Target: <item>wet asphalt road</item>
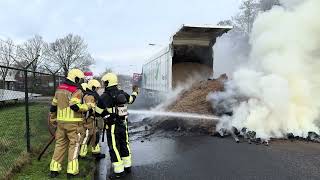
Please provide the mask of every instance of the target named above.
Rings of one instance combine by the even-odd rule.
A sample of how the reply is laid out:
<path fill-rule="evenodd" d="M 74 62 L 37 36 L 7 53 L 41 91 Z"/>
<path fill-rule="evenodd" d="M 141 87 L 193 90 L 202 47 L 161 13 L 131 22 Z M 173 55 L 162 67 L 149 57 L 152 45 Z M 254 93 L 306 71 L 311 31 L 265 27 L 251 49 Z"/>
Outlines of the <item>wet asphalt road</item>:
<path fill-rule="evenodd" d="M 221 180 L 225 179 L 246 180 L 256 179 L 263 180 L 284 180 L 288 179 L 292 180 L 297 179 L 301 180 L 314 179 L 320 179 L 320 144 L 310 143 L 297 141 L 293 142 L 271 142 L 270 146 L 258 145 L 245 143 L 236 144 L 233 140 L 228 138 L 224 139 L 207 136 L 181 136 L 183 137 L 161 138 L 154 138 L 144 142 L 136 141 L 132 143 L 133 163 L 134 163 L 133 172 L 124 178 L 126 180 L 213 180 L 217 179 Z M 109 170 L 110 163 L 108 157 L 100 163 L 99 179 L 104 179 Z"/>

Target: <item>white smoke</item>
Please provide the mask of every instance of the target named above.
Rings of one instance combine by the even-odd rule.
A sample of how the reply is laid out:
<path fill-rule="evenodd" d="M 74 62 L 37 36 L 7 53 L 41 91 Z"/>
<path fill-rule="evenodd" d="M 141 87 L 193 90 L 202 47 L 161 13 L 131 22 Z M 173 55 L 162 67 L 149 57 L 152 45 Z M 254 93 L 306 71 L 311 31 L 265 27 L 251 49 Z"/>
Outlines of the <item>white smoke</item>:
<path fill-rule="evenodd" d="M 204 79 L 204 78 L 202 75 L 194 73 L 192 76 L 187 79 L 186 79 L 184 83 L 179 83 L 175 88 L 170 91 L 165 93 L 161 98 L 161 103 L 155 107 L 153 108 L 151 108 L 151 110 L 156 111 L 167 111 L 167 108 L 178 100 L 183 92 L 191 88 L 192 85 L 197 82 Z"/>
<path fill-rule="evenodd" d="M 195 74 L 195 78 L 190 78 L 186 80 L 186 83 L 180 84 L 172 90 L 163 94 L 162 94 L 157 98 L 160 98 L 161 103 L 156 106 L 149 109 L 139 109 L 142 111 L 134 111 L 132 110 L 128 113 L 136 115 L 137 117 L 136 119 L 142 120 L 145 118 L 153 118 L 153 121 L 167 120 L 168 117 L 172 117 L 169 112 L 167 112 L 168 107 L 176 102 L 180 97 L 180 96 L 183 92 L 191 87 L 193 83 L 197 82 L 198 78 L 200 78 L 201 77 Z M 165 114 L 168 113 L 166 117 Z M 159 113 L 161 114 L 156 114 Z"/>
<path fill-rule="evenodd" d="M 186 84 L 184 85 L 186 86 L 179 86 L 173 90 L 172 90 L 168 92 L 162 97 L 161 102 L 160 104 L 150 110 L 157 111 L 166 111 L 167 107 L 169 106 L 176 101 L 179 97 L 179 96 L 182 92 L 190 87 L 190 85 Z"/>
<path fill-rule="evenodd" d="M 233 111 L 233 115 L 224 117 L 217 127 L 222 127 L 229 128 L 233 126 L 239 129 L 245 127 L 257 133 L 257 137 L 265 139 L 272 137 L 283 137 L 288 133 L 292 133 L 296 136 L 306 137 L 309 131 L 313 131 L 319 134 L 320 88 L 320 0 L 301 0 L 297 1 L 287 0 L 282 2 L 286 7 L 275 7 L 270 11 L 260 14 L 256 19 L 250 39 L 251 49 L 248 66 L 239 68 L 233 73 L 233 79 L 226 84 L 226 91 L 218 94 L 209 94 L 208 99 L 212 101 L 215 106 L 222 102 Z"/>
<path fill-rule="evenodd" d="M 300 4 L 301 3 L 302 3 L 306 0 L 280 0 L 281 3 L 284 7 L 289 8 L 293 8 Z"/>
<path fill-rule="evenodd" d="M 231 30 L 226 34 L 222 36 L 217 38 L 215 45 L 213 47 L 213 52 L 214 62 L 213 66 L 214 72 L 213 78 L 218 78 L 220 75 L 225 74 L 229 77 L 231 77 L 232 73 L 233 72 L 240 66 L 247 62 L 250 46 L 248 43 L 248 37 L 234 30 Z"/>

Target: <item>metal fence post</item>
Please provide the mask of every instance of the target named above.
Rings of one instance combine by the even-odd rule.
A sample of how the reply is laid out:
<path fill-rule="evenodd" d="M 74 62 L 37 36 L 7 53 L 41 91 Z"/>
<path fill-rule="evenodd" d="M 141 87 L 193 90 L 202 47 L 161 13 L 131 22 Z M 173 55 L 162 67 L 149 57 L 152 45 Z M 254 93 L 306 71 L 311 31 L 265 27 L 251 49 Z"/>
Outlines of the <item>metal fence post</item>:
<path fill-rule="evenodd" d="M 56 88 L 56 74 L 53 74 L 53 96 L 55 94 Z"/>
<path fill-rule="evenodd" d="M 27 75 L 28 71 L 26 70 L 24 71 L 25 87 L 25 109 L 26 113 L 25 111 L 26 128 L 26 132 L 27 146 L 27 152 L 31 152 L 30 141 L 30 132 L 29 115 L 29 108 L 28 99 L 29 101 L 28 93 L 29 95 L 28 90 L 28 79 Z"/>
<path fill-rule="evenodd" d="M 27 152 L 31 152 L 30 137 L 30 124 L 29 119 L 30 121 L 29 114 L 29 106 L 28 99 L 29 101 L 28 84 L 28 76 L 27 78 L 28 73 L 28 69 L 33 63 L 35 61 L 39 58 L 40 55 L 37 54 L 35 58 L 26 66 L 24 70 L 25 80 L 25 100 L 26 122 L 26 128 L 27 144 Z"/>

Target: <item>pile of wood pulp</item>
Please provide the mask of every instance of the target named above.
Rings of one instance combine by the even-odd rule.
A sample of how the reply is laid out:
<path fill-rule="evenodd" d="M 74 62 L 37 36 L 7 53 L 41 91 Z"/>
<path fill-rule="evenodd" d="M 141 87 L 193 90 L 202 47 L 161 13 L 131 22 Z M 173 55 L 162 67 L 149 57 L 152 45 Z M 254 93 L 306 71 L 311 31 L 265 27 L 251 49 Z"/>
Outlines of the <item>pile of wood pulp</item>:
<path fill-rule="evenodd" d="M 206 100 L 207 96 L 210 92 L 220 91 L 224 91 L 224 83 L 227 79 L 227 75 L 222 75 L 217 79 L 202 81 L 195 83 L 188 89 L 182 92 L 179 96 L 176 101 L 167 107 L 167 111 L 177 112 L 196 113 L 200 114 L 213 115 L 212 105 Z M 211 120 L 197 119 L 193 120 L 187 119 L 182 119 L 176 118 L 178 119 L 165 119 L 160 121 L 156 124 L 156 128 L 159 129 L 172 130 L 176 129 L 189 131 L 194 132 L 209 133 L 213 133 L 215 129 L 216 122 Z"/>
<path fill-rule="evenodd" d="M 224 73 L 224 75 L 222 75 L 217 79 L 202 81 L 193 84 L 190 89 L 188 89 L 182 92 L 174 103 L 171 104 L 167 109 L 167 110 L 175 112 L 200 113 L 198 114 L 209 114 L 207 115 L 213 114 L 212 106 L 211 105 L 206 99 L 208 94 L 211 92 L 223 91 L 224 89 L 224 83 L 226 79 L 227 81 L 227 77 Z"/>
<path fill-rule="evenodd" d="M 209 78 L 212 74 L 212 68 L 208 66 L 203 64 L 187 62 L 185 62 L 181 63 L 173 64 L 172 69 L 172 82 L 173 87 L 177 87 L 182 84 L 187 83 L 191 80 L 189 79 L 196 80 L 205 80 Z"/>

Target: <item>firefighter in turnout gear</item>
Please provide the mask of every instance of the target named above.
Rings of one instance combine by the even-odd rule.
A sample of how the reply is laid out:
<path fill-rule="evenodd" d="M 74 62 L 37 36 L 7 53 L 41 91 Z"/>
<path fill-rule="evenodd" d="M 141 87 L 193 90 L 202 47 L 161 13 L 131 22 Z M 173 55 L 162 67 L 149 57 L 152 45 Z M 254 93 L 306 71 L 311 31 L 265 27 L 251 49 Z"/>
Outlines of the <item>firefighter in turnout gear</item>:
<path fill-rule="evenodd" d="M 57 112 L 57 129 L 55 135 L 56 142 L 54 151 L 52 159 L 50 165 L 50 170 L 51 172 L 50 177 L 57 177 L 62 168 L 62 164 L 65 153 L 67 153 L 68 157 L 67 174 L 68 178 L 76 176 L 79 172 L 78 156 L 80 147 L 80 143 L 81 135 L 83 132 L 83 113 L 91 109 L 91 106 L 86 104 L 80 103 L 83 96 L 83 93 L 80 88 L 80 85 L 84 78 L 84 74 L 81 70 L 77 69 L 73 69 L 69 71 L 69 72 L 65 82 L 59 85 L 55 93 L 55 95 L 52 101 L 52 105 L 50 109 L 51 113 Z"/>
<path fill-rule="evenodd" d="M 85 133 L 82 139 L 80 151 L 80 156 L 84 158 L 87 154 L 88 150 L 88 146 L 90 146 L 91 150 L 94 155 L 99 155 L 100 153 L 99 137 L 99 133 L 97 130 L 97 125 L 94 111 L 96 106 L 96 104 L 99 98 L 99 96 L 97 92 L 97 89 L 101 87 L 100 82 L 94 79 L 90 80 L 87 85 L 84 89 L 86 90 L 84 93 L 83 101 L 84 103 L 89 105 L 92 107 L 92 111 L 88 111 L 85 113 L 84 126 Z"/>
<path fill-rule="evenodd" d="M 105 123 L 104 127 L 108 127 L 107 131 L 107 140 L 109 148 L 110 157 L 114 173 L 109 176 L 110 179 L 116 179 L 120 178 L 126 174 L 131 172 L 131 154 L 128 135 L 128 118 L 127 105 L 125 104 L 130 104 L 134 102 L 138 94 L 138 88 L 133 88 L 133 92 L 131 96 L 118 88 L 118 80 L 116 75 L 112 73 L 106 73 L 102 78 L 102 82 L 104 83 L 105 89 L 104 93 L 100 97 L 100 99 L 96 108 L 96 113 L 100 114 L 105 119 Z"/>
<path fill-rule="evenodd" d="M 86 92 L 88 88 L 88 84 L 86 83 L 81 83 L 81 87 L 80 87 L 83 93 L 84 95 L 85 93 Z"/>

